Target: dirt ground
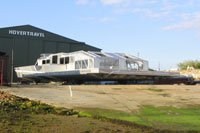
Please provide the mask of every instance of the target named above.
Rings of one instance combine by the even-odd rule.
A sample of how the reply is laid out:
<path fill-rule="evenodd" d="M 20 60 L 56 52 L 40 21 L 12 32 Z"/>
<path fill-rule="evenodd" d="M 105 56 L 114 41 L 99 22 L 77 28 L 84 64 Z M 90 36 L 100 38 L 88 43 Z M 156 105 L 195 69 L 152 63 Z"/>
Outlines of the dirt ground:
<path fill-rule="evenodd" d="M 7 92 L 11 94 L 39 101 L 57 106 L 76 109 L 79 108 L 96 108 L 118 110 L 128 112 L 136 112 L 140 107 L 144 105 L 163 106 L 182 107 L 190 105 L 200 105 L 200 85 L 189 86 L 181 85 L 86 85 L 74 86 L 69 86 L 49 85 L 32 85 L 30 86 L 25 86 L 5 87 L 1 87 L 0 90 Z M 71 87 L 72 92 L 70 91 L 70 87 Z"/>

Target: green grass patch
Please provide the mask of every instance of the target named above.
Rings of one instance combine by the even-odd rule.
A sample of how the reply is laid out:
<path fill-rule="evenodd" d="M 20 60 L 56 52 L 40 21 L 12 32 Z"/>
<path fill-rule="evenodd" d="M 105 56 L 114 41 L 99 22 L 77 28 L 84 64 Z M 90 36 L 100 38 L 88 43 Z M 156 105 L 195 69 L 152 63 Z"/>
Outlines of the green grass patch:
<path fill-rule="evenodd" d="M 158 108 L 150 106 L 146 106 L 141 109 L 140 115 L 145 118 L 155 126 L 159 125 L 161 128 L 166 126 L 168 128 L 178 128 L 182 130 L 196 130 L 200 131 L 200 107 L 189 107 L 183 108 L 165 107 L 160 107 Z"/>
<path fill-rule="evenodd" d="M 147 126 L 150 126 L 151 128 L 152 124 L 148 122 L 147 122 L 144 120 L 138 115 L 133 114 L 125 112 L 113 110 L 109 110 L 97 109 L 83 109 L 84 111 L 79 113 L 80 116 L 98 117 L 102 117 L 112 119 L 121 120 L 131 122 L 135 122 L 135 123 Z"/>
<path fill-rule="evenodd" d="M 92 114 L 88 112 L 79 112 L 79 116 L 86 117 L 92 117 Z"/>
<path fill-rule="evenodd" d="M 151 127 L 158 129 L 176 130 L 179 131 L 200 131 L 200 107 L 188 107 L 184 108 L 166 107 L 158 107 L 158 108 L 150 106 L 144 106 L 140 109 L 140 113 L 136 114 L 137 113 L 130 113 L 119 111 L 112 110 L 92 109 L 84 109 L 84 111 L 80 114 L 78 114 L 82 116 L 95 117 L 102 117 L 111 119 L 124 120 L 122 121 L 134 122 L 134 123 Z"/>
<path fill-rule="evenodd" d="M 147 90 L 155 92 L 160 92 L 165 91 L 161 89 L 149 88 Z"/>
<path fill-rule="evenodd" d="M 114 90 L 121 90 L 121 88 L 111 88 Z"/>

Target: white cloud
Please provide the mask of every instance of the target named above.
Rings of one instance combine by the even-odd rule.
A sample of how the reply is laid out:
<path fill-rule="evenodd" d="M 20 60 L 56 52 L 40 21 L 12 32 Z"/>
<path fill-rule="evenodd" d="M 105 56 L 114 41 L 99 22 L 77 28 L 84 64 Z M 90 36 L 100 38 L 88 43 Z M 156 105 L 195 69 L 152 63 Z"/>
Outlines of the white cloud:
<path fill-rule="evenodd" d="M 91 17 L 86 17 L 85 18 L 81 18 L 79 19 L 83 21 L 87 21 L 94 22 L 95 20 L 95 18 Z"/>
<path fill-rule="evenodd" d="M 96 22 L 103 22 L 101 23 L 106 22 L 111 22 L 116 21 L 116 18 L 111 17 L 97 18 L 89 17 L 85 17 L 87 18 L 81 18 L 79 19 L 83 21 Z"/>
<path fill-rule="evenodd" d="M 160 9 L 162 10 L 172 10 L 177 8 L 181 5 L 173 4 L 175 5 L 165 5 L 165 6 Z"/>
<path fill-rule="evenodd" d="M 101 2 L 105 5 L 118 4 L 124 2 L 126 0 L 101 0 Z"/>
<path fill-rule="evenodd" d="M 146 8 L 136 8 L 131 11 L 134 13 L 139 13 L 144 14 L 150 17 L 159 19 L 168 18 L 169 20 L 170 16 L 169 18 L 169 12 L 168 11 L 160 12 L 153 12 L 152 9 Z"/>
<path fill-rule="evenodd" d="M 115 21 L 117 19 L 113 18 L 106 17 L 99 19 L 100 22 L 104 22 Z"/>
<path fill-rule="evenodd" d="M 88 0 L 77 0 L 76 3 L 76 4 L 81 5 L 86 5 L 88 2 Z"/>
<path fill-rule="evenodd" d="M 148 14 L 152 14 L 152 10 L 147 8 L 136 8 L 131 11 L 134 13 L 141 13 Z"/>
<path fill-rule="evenodd" d="M 127 8 L 125 9 L 118 9 L 114 10 L 114 13 L 125 13 L 130 11 L 132 10 Z"/>
<path fill-rule="evenodd" d="M 191 15 L 190 13 L 181 13 L 183 14 L 178 14 L 177 16 L 185 20 L 186 20 L 190 19 Z"/>
<path fill-rule="evenodd" d="M 200 0 L 180 0 L 182 1 L 174 0 L 76 0 L 77 5 L 78 4 L 85 5 L 91 5 L 92 2 L 96 3 L 93 5 L 97 5 L 99 2 L 104 5 L 116 5 L 118 6 L 114 6 L 113 12 L 118 14 L 119 13 L 131 13 L 146 17 L 148 18 L 165 21 L 165 23 L 171 23 L 170 25 L 166 25 L 163 29 L 164 30 L 182 30 L 186 29 L 195 30 L 200 30 L 200 12 L 196 12 L 194 11 L 198 11 L 200 2 Z M 95 22 L 107 22 L 116 21 L 116 19 L 111 16 L 110 17 L 98 18 L 83 18 L 82 20 L 86 21 Z"/>
<path fill-rule="evenodd" d="M 182 30 L 191 29 L 199 32 L 200 28 L 200 12 L 196 12 L 196 13 L 187 14 L 185 19 L 181 22 L 167 26 L 163 27 L 163 30 Z"/>
<path fill-rule="evenodd" d="M 158 3 L 158 0 L 136 0 L 132 2 L 135 4 L 133 5 L 150 5 Z"/>
<path fill-rule="evenodd" d="M 196 0 L 189 0 L 185 1 L 187 0 L 177 1 L 163 0 L 161 10 L 169 10 L 167 11 L 171 10 L 170 11 L 178 9 L 190 8 L 194 7 L 194 1 Z"/>

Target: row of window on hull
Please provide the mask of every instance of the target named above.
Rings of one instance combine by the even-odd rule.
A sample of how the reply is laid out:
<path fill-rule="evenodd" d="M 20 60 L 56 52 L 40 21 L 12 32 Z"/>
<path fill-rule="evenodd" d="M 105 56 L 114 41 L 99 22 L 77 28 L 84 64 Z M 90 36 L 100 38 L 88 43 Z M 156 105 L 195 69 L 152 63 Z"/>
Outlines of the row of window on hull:
<path fill-rule="evenodd" d="M 60 62 L 59 63 L 62 64 L 69 64 L 69 57 L 62 57 L 61 59 L 60 57 Z M 57 56 L 53 56 L 52 59 L 52 64 L 58 64 L 58 58 Z M 42 60 L 42 64 L 50 64 L 50 59 L 46 59 L 48 60 Z"/>
<path fill-rule="evenodd" d="M 75 69 L 84 69 L 88 68 L 88 60 L 78 60 L 80 61 L 75 61 Z M 61 59 L 60 57 L 60 62 L 59 63 L 62 64 L 69 64 L 69 62 L 70 58 L 68 57 L 62 57 Z M 58 64 L 58 58 L 57 56 L 53 56 L 52 59 L 52 64 Z M 46 60 L 42 60 L 42 64 L 50 64 L 50 59 Z"/>

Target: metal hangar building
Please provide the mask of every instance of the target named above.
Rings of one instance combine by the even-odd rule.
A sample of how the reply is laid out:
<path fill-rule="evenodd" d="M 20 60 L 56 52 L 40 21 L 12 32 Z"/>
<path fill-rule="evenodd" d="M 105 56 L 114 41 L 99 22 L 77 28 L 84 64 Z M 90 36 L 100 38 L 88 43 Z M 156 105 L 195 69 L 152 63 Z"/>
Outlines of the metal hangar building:
<path fill-rule="evenodd" d="M 76 51 L 82 50 L 87 51 L 101 51 L 101 49 L 91 46 L 83 42 L 81 42 L 65 37 L 59 35 L 39 28 L 29 25 L 23 25 L 21 26 L 10 27 L 4 28 L 0 28 L 0 51 L 1 55 L 0 56 L 5 56 L 9 58 L 1 58 L 0 59 L 0 64 L 1 70 L 0 72 L 1 78 L 0 80 L 7 80 L 4 82 L 16 81 L 18 80 L 14 71 L 13 70 L 14 67 L 24 66 L 31 65 L 35 64 L 36 60 L 40 57 L 40 54 L 45 53 L 71 52 Z M 6 64 L 2 64 L 6 62 L 8 63 Z M 7 59 L 7 61 L 2 60 Z"/>

